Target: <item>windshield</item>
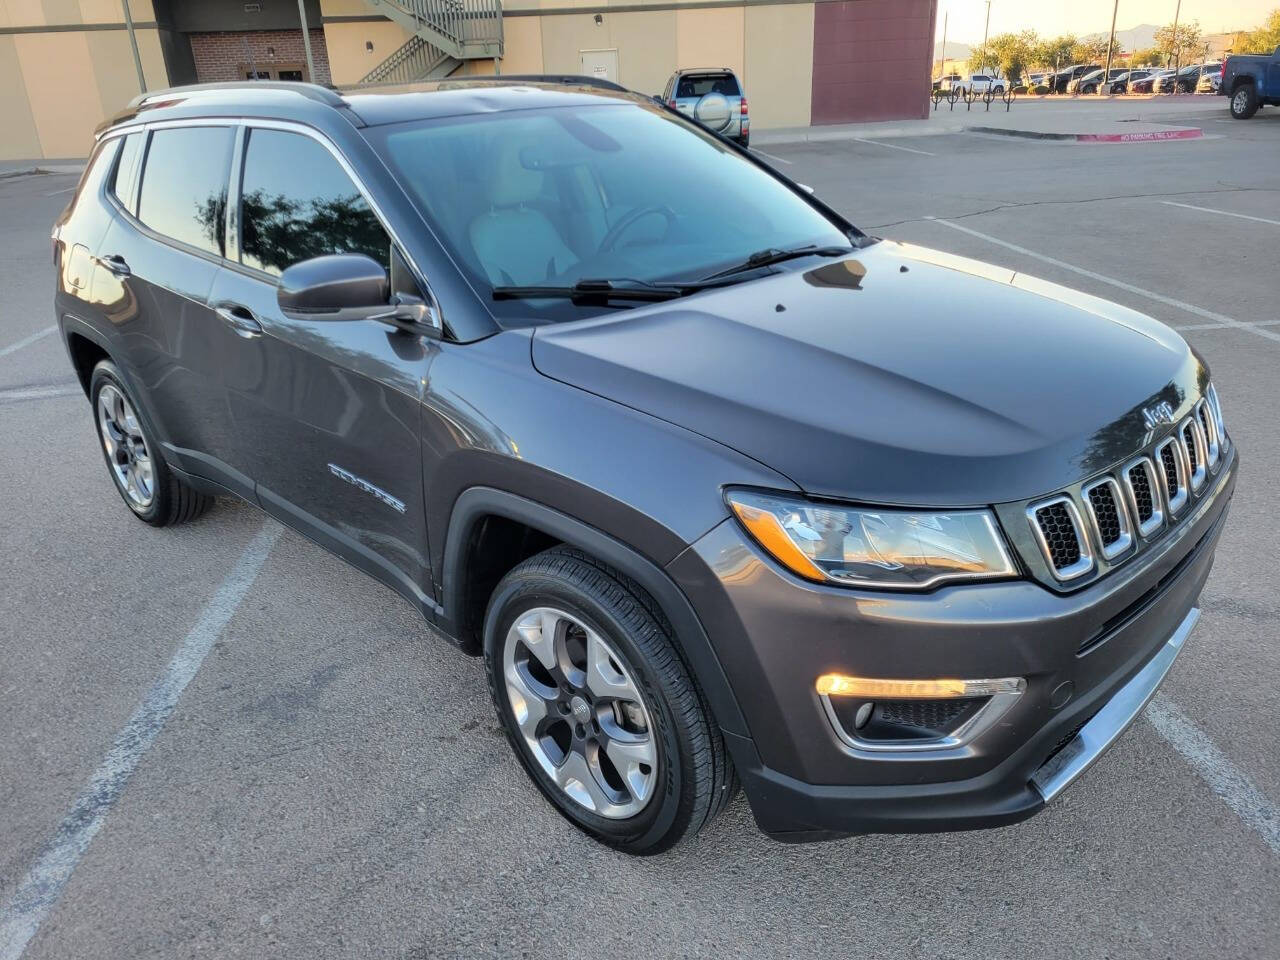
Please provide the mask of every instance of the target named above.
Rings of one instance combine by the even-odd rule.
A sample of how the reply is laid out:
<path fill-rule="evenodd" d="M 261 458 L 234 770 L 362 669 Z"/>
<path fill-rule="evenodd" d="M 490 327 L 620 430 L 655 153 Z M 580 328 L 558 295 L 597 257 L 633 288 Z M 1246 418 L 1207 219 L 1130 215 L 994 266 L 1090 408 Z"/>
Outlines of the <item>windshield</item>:
<path fill-rule="evenodd" d="M 411 122 L 368 131 L 411 196 L 476 289 L 487 301 L 496 286 L 569 286 L 583 279 L 655 283 L 698 279 L 734 265 L 767 248 L 851 246 L 848 236 L 797 194 L 711 136 L 659 108 L 627 102 L 513 111 Z M 537 321 L 573 319 L 608 309 L 561 299 L 496 300 L 488 305 L 498 319 Z"/>

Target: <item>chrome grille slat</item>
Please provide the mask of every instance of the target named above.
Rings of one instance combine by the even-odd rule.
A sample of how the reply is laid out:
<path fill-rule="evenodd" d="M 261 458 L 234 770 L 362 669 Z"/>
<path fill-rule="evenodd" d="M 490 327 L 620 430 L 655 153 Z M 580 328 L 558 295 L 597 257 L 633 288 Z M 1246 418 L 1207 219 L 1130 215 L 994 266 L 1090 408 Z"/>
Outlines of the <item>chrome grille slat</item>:
<path fill-rule="evenodd" d="M 1192 492 L 1197 492 L 1202 488 L 1207 478 L 1207 461 L 1206 442 L 1201 428 L 1194 417 L 1190 417 L 1181 424 L 1177 435 L 1187 466 L 1187 475 Z"/>
<path fill-rule="evenodd" d="M 1125 501 L 1121 495 L 1120 488 L 1114 478 L 1107 476 L 1083 487 L 1081 493 L 1082 501 L 1103 558 L 1111 560 L 1127 551 L 1134 544 L 1132 530 Z"/>
<path fill-rule="evenodd" d="M 1188 470 L 1183 447 L 1176 436 L 1172 436 L 1162 442 L 1156 449 L 1156 461 L 1159 466 L 1158 471 L 1165 503 L 1171 515 L 1175 515 L 1186 505 L 1189 495 L 1187 480 Z"/>
<path fill-rule="evenodd" d="M 1139 535 L 1146 539 L 1163 526 L 1165 517 L 1155 466 L 1148 457 L 1143 456 L 1129 463 L 1123 471 L 1124 482 L 1137 525 Z"/>
<path fill-rule="evenodd" d="M 1033 534 L 1055 577 L 1062 581 L 1069 581 L 1088 574 L 1094 568 L 1094 558 L 1078 510 L 1070 497 L 1062 495 L 1034 504 L 1026 510 Z"/>
<path fill-rule="evenodd" d="M 1215 469 L 1220 461 L 1221 447 L 1216 420 L 1207 399 L 1201 399 L 1195 408 L 1195 417 L 1205 435 L 1207 452 L 1206 461 L 1209 470 Z"/>

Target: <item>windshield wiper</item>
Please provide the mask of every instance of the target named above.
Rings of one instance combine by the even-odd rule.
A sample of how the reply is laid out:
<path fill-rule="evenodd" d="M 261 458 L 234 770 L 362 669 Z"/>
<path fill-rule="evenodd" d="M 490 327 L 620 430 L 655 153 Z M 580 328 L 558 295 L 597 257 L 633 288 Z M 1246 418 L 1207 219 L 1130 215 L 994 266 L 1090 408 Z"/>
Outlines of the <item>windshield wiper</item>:
<path fill-rule="evenodd" d="M 819 246 L 811 244 L 803 247 L 789 249 L 767 248 L 752 253 L 742 262 L 702 278 L 699 282 L 705 282 L 769 266 L 789 260 L 809 256 L 819 256 L 828 257 L 845 255 L 854 252 L 852 248 L 836 246 Z"/>
<path fill-rule="evenodd" d="M 493 288 L 492 299 L 500 300 L 556 298 L 588 303 L 606 303 L 611 300 L 623 300 L 643 302 L 660 302 L 679 298 L 709 287 L 728 285 L 724 283 L 697 281 L 686 283 L 656 283 L 627 279 L 612 280 L 604 279 L 583 279 L 571 285 L 559 286 L 498 286 Z"/>

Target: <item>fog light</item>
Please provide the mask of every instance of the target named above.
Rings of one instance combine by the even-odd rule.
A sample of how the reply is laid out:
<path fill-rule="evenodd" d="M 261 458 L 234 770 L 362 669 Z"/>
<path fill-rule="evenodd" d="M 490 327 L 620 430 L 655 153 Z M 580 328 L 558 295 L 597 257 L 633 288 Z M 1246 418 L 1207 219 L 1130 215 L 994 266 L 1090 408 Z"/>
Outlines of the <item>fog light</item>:
<path fill-rule="evenodd" d="M 826 696 L 854 696 L 869 699 L 932 699 L 986 697 L 1004 693 L 1021 694 L 1027 685 L 1023 678 L 982 679 L 968 680 L 953 679 L 905 680 L 863 678 L 832 673 L 822 675 L 816 679 L 815 689 L 818 694 Z"/>

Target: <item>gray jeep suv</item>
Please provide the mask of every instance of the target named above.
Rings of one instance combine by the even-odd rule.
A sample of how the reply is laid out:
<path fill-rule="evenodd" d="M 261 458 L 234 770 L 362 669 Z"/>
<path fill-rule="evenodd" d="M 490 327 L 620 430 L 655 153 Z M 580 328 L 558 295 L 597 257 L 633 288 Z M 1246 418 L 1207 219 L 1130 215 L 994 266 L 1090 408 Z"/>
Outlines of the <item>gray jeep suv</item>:
<path fill-rule="evenodd" d="M 494 703 L 517 757 L 550 803 L 585 832 L 630 853 L 656 853 L 702 828 L 743 787 L 760 828 L 785 841 L 873 831 L 943 831 L 1003 825 L 1033 815 L 1102 754 L 1153 694 L 1191 631 L 1236 480 L 1237 460 L 1205 362 L 1173 331 L 1131 310 L 1005 269 L 865 235 L 766 164 L 652 99 L 593 81 L 505 79 L 440 83 L 412 93 L 347 95 L 299 84 L 174 89 L 137 101 L 101 130 L 84 178 L 54 230 L 56 321 L 91 408 L 109 474 L 130 511 L 156 527 L 193 519 L 221 495 L 241 497 L 399 592 L 464 652 L 483 656 Z"/>

